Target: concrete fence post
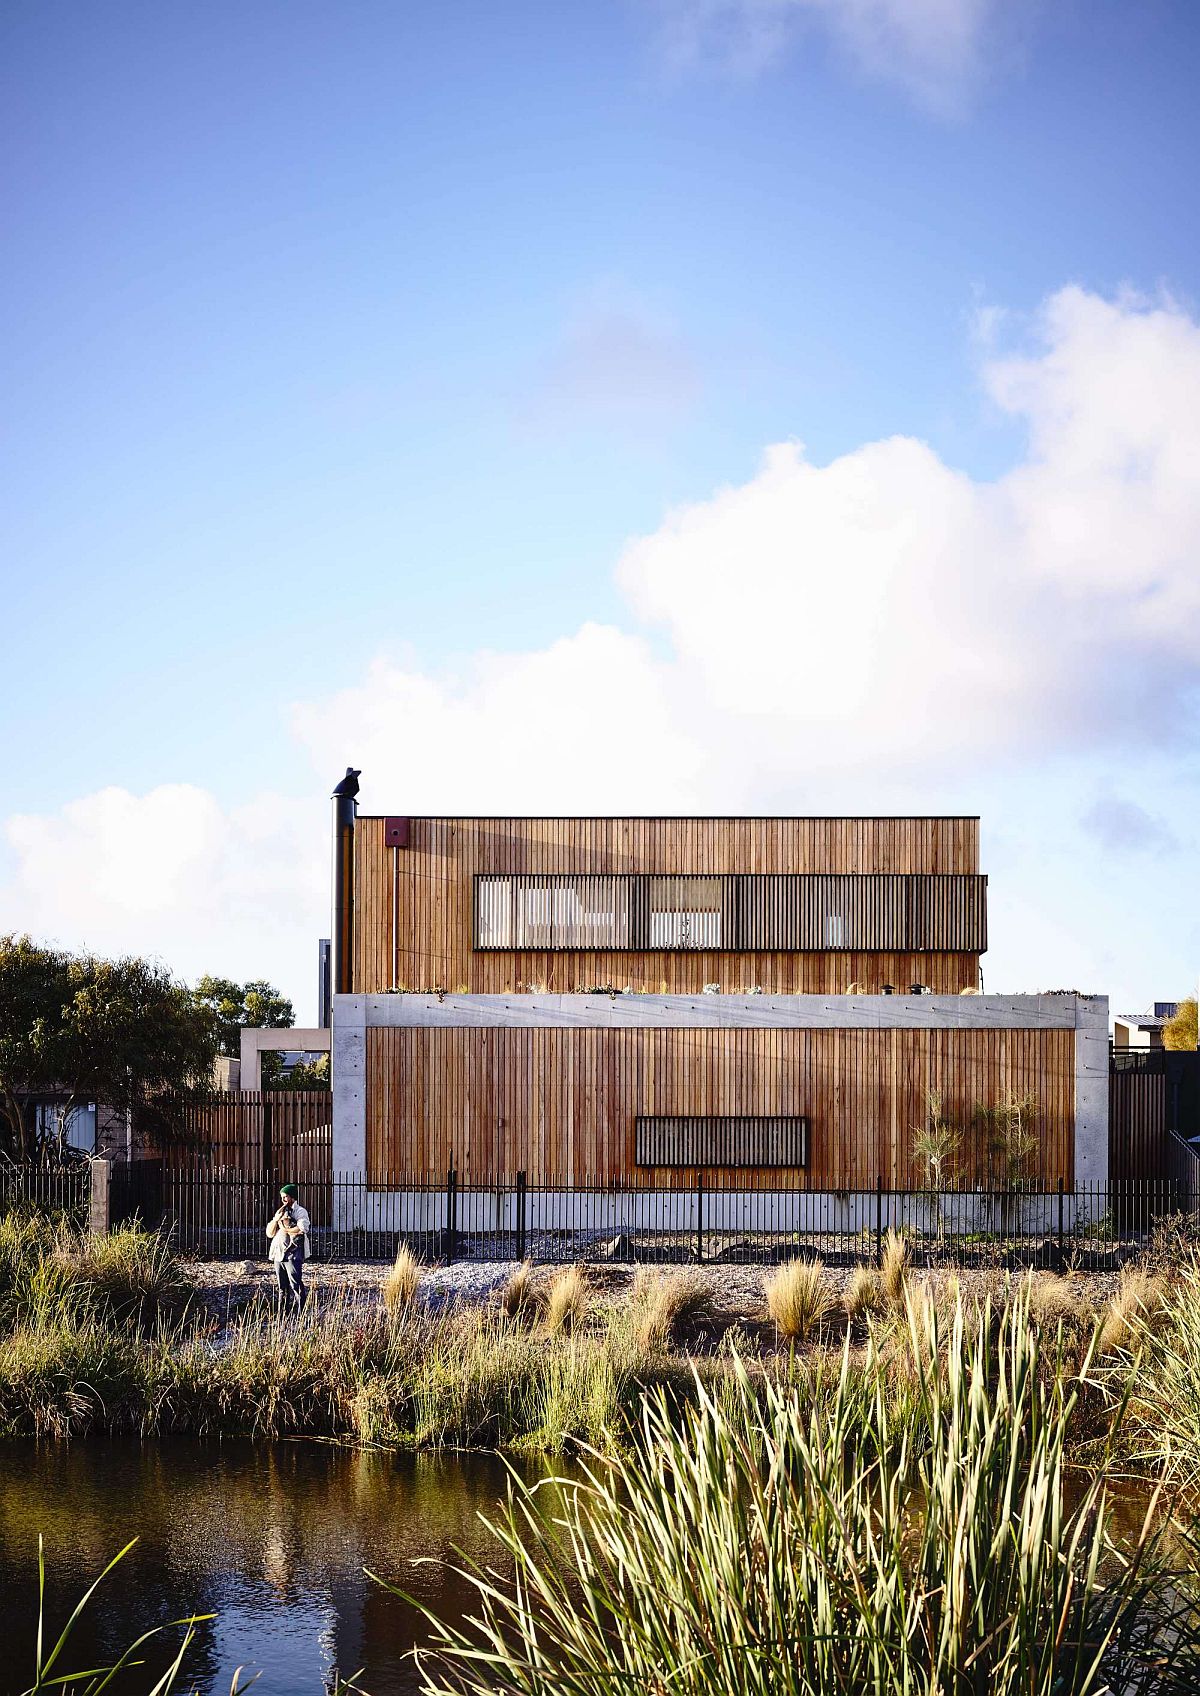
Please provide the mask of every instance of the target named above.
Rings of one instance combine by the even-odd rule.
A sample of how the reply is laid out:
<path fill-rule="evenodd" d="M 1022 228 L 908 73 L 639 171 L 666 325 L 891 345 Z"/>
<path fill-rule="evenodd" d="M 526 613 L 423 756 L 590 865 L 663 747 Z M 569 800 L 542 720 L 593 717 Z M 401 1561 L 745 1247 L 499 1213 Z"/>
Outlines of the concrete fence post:
<path fill-rule="evenodd" d="M 90 1189 L 89 1227 L 91 1235 L 106 1236 L 110 1230 L 112 1159 L 96 1157 L 90 1161 L 91 1184 Z"/>

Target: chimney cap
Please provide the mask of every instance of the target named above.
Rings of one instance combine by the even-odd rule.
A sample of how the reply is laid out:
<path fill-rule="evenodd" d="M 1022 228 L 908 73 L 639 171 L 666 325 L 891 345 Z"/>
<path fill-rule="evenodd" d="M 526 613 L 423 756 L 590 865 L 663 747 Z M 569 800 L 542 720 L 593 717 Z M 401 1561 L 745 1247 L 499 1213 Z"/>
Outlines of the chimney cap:
<path fill-rule="evenodd" d="M 336 786 L 332 793 L 332 798 L 356 798 L 359 792 L 359 784 L 358 780 L 361 774 L 361 769 L 347 766 L 345 775 Z"/>

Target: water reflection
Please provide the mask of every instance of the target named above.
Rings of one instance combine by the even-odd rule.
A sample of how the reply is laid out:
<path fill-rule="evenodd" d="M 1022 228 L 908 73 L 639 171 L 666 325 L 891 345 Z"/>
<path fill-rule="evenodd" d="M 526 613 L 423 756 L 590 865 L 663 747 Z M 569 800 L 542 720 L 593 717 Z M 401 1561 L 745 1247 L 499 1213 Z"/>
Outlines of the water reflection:
<path fill-rule="evenodd" d="M 336 1666 L 346 1675 L 366 1667 L 365 1686 L 374 1696 L 395 1696 L 418 1689 L 407 1654 L 421 1629 L 417 1613 L 364 1577 L 366 1567 L 394 1580 L 447 1617 L 458 1615 L 466 1599 L 460 1582 L 441 1568 L 411 1564 L 423 1557 L 451 1559 L 453 1547 L 481 1553 L 488 1544 L 477 1516 L 491 1513 L 505 1489 L 506 1467 L 497 1456 L 364 1454 L 310 1442 L 265 1445 L 160 1441 L 152 1444 L 92 1443 L 63 1447 L 0 1447 L 0 1641 L 19 1654 L 18 1673 L 31 1666 L 35 1625 L 37 1533 L 45 1534 L 52 1624 L 63 1622 L 84 1586 L 126 1540 L 137 1535 L 139 1545 L 104 1585 L 103 1602 L 71 1653 L 71 1667 L 113 1656 L 149 1625 L 190 1613 L 217 1612 L 217 1621 L 202 1627 L 188 1664 L 188 1676 L 205 1696 L 225 1691 L 238 1663 L 261 1669 L 260 1696 L 324 1691 Z"/>

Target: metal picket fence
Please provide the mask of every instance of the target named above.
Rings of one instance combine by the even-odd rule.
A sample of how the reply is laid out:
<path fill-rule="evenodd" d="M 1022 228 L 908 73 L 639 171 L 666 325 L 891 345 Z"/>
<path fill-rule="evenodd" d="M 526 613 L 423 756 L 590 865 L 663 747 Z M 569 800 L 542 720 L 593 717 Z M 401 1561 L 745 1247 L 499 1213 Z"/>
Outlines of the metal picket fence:
<path fill-rule="evenodd" d="M 91 1170 L 87 1161 L 81 1161 L 63 1165 L 36 1163 L 22 1164 L 7 1162 L 0 1163 L 0 1215 L 16 1212 L 37 1212 L 62 1218 L 80 1230 L 88 1221 L 91 1180 Z"/>
<path fill-rule="evenodd" d="M 1106 1184 L 935 1192 L 886 1188 L 835 1191 L 740 1187 L 733 1181 L 670 1188 L 577 1182 L 570 1186 L 530 1184 L 523 1173 L 483 1184 L 454 1169 L 419 1181 L 336 1175 L 302 1186 L 301 1199 L 312 1217 L 315 1257 L 334 1261 L 389 1260 L 403 1242 L 422 1260 L 726 1264 L 774 1262 L 798 1255 L 818 1255 L 835 1265 L 877 1259 L 888 1230 L 904 1231 L 918 1260 L 929 1264 L 1114 1266 L 1141 1251 L 1152 1232 L 1166 1220 L 1200 1238 L 1197 1187 L 1179 1178 L 1112 1181 Z M 261 1259 L 264 1251 L 264 1222 L 276 1203 L 270 1180 L 200 1168 L 166 1169 L 145 1161 L 114 1184 L 114 1222 L 133 1217 L 169 1232 L 180 1251 L 215 1258 Z"/>

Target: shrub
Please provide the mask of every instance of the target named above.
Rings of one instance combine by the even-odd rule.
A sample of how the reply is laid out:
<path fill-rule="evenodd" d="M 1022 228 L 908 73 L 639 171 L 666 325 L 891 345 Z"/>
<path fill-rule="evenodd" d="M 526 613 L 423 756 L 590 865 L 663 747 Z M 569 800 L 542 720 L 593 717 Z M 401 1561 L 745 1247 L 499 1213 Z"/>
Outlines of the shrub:
<path fill-rule="evenodd" d="M 872 1267 L 860 1264 L 852 1272 L 844 1297 L 844 1305 L 848 1318 L 853 1321 L 875 1311 L 882 1305 L 883 1295 L 878 1271 Z"/>
<path fill-rule="evenodd" d="M 1128 1350 L 1145 1332 L 1147 1321 L 1162 1310 L 1164 1291 L 1162 1280 L 1144 1268 L 1135 1266 L 1122 1269 L 1117 1287 L 1103 1316 L 1097 1342 L 1098 1352 L 1102 1355 Z"/>

